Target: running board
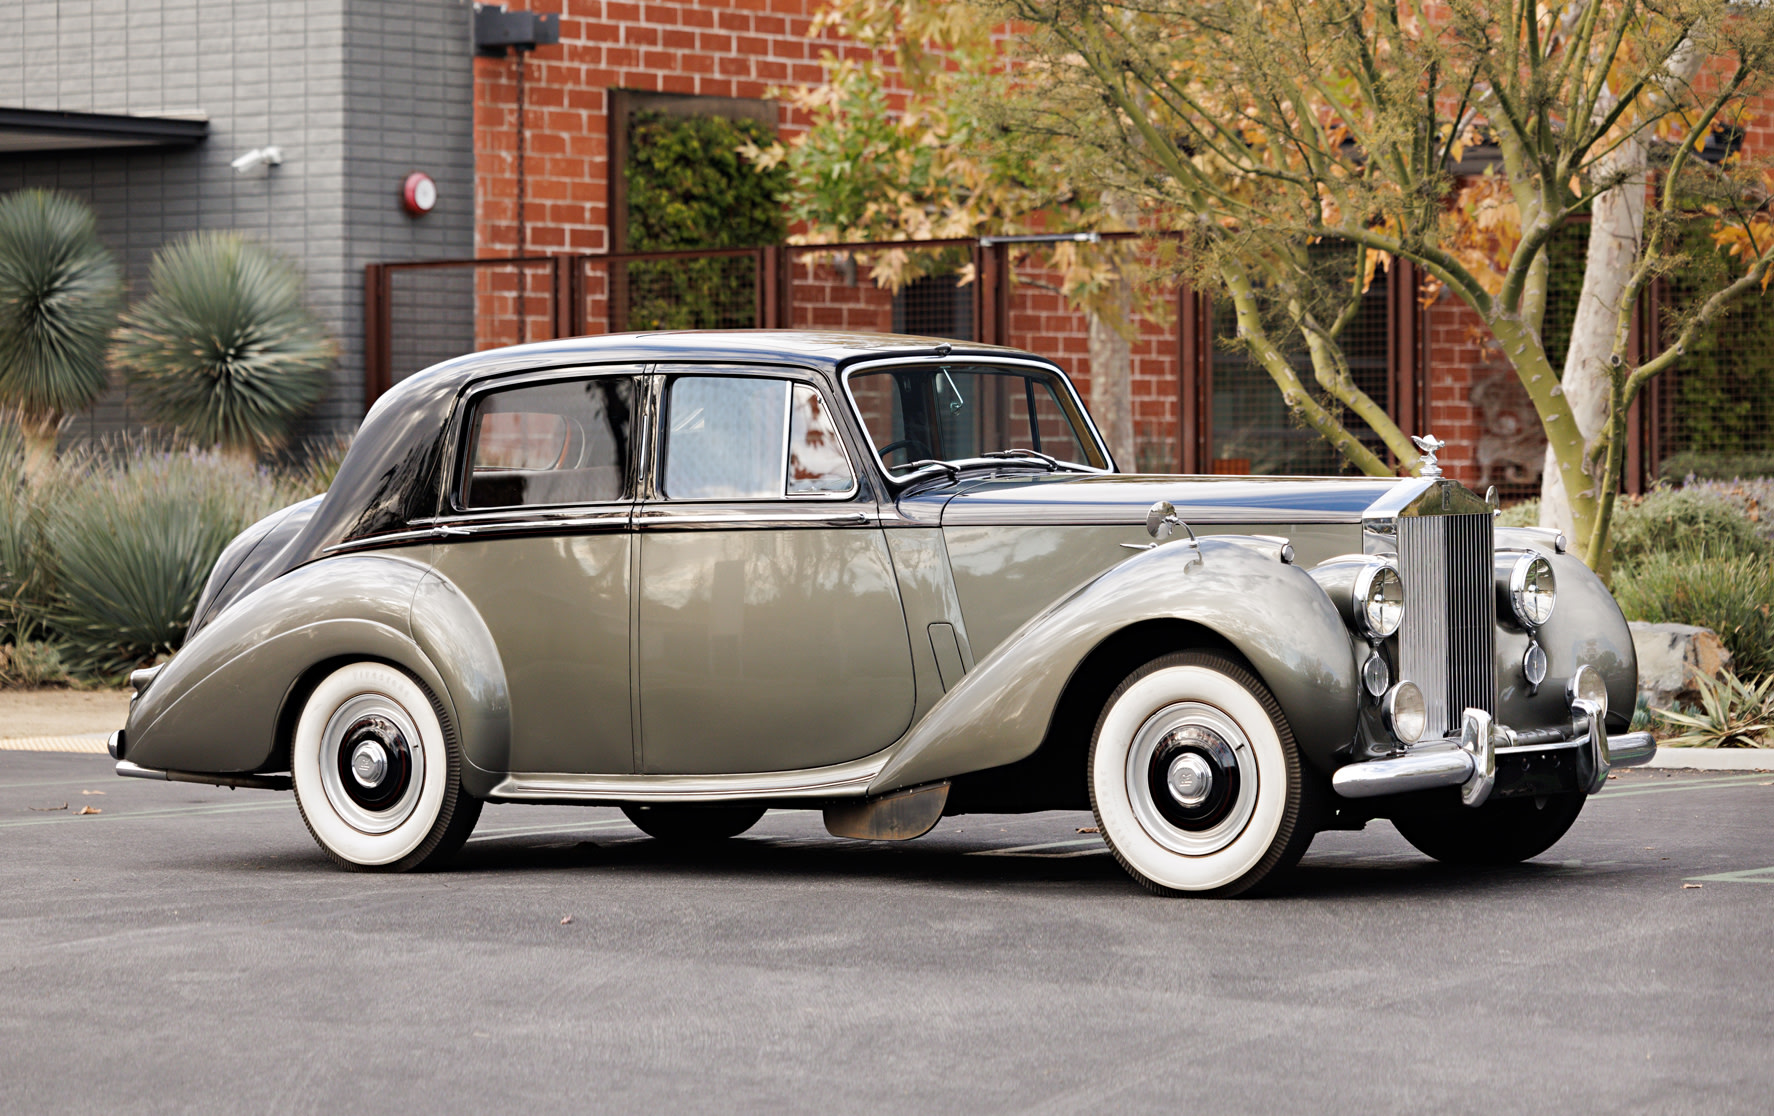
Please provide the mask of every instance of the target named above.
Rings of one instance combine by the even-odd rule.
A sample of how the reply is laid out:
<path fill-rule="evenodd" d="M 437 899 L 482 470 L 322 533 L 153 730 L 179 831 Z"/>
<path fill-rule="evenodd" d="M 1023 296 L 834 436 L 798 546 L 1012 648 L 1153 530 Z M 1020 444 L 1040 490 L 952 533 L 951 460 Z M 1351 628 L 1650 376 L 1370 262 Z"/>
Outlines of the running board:
<path fill-rule="evenodd" d="M 886 763 L 886 755 L 880 754 L 829 767 L 774 772 L 715 775 L 586 775 L 570 773 L 519 773 L 506 776 L 489 792 L 488 801 L 541 803 L 570 802 L 698 803 L 752 800 L 817 799 L 861 797 Z"/>

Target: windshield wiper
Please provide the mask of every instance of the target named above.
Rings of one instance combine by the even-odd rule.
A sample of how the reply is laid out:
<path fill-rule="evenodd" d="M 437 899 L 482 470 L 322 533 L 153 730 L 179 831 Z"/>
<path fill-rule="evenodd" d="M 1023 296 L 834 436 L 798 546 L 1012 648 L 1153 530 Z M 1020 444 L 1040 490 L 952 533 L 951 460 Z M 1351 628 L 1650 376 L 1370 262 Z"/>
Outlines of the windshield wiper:
<path fill-rule="evenodd" d="M 1046 464 L 1050 470 L 1060 470 L 1090 472 L 1097 471 L 1088 467 L 1064 461 L 1036 450 L 1021 448 L 1013 448 L 1004 450 L 986 452 L 980 455 L 987 458 L 1029 458 L 1038 460 Z"/>

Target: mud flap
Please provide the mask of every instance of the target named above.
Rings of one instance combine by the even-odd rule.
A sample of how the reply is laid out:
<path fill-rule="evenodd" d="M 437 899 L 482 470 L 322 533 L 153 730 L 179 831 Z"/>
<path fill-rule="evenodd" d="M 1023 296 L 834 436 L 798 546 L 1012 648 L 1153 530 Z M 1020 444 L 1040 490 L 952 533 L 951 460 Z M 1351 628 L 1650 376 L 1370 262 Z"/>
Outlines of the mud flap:
<path fill-rule="evenodd" d="M 865 840 L 905 841 L 921 836 L 933 828 L 942 817 L 950 787 L 948 782 L 944 781 L 827 807 L 824 812 L 825 825 L 833 836 Z"/>

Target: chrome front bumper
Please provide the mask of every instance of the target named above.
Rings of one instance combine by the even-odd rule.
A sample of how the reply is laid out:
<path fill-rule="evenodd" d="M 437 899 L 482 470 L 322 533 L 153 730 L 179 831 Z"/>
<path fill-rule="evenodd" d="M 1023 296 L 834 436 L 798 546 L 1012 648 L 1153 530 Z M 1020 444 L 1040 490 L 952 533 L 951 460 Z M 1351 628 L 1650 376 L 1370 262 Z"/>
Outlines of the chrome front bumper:
<path fill-rule="evenodd" d="M 1331 783 L 1338 794 L 1347 798 L 1377 797 L 1439 787 L 1460 786 L 1464 804 L 1475 807 L 1484 804 L 1495 783 L 1497 757 L 1574 750 L 1580 788 L 1585 794 L 1600 791 L 1611 768 L 1643 765 L 1654 757 L 1658 747 L 1650 733 L 1630 733 L 1609 739 L 1602 710 L 1587 701 L 1573 702 L 1573 737 L 1546 741 L 1542 731 L 1520 732 L 1494 722 L 1486 711 L 1470 708 L 1463 712 L 1461 736 L 1419 743 L 1391 757 L 1348 764 L 1335 772 Z"/>

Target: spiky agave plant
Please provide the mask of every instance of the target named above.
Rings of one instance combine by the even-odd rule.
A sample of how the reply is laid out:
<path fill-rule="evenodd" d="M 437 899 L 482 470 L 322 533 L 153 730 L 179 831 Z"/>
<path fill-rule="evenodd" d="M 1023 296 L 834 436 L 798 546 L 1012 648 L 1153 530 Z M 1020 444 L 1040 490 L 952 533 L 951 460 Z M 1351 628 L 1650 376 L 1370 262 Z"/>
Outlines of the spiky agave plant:
<path fill-rule="evenodd" d="M 29 188 L 0 197 L 0 407 L 16 413 L 34 467 L 51 454 L 63 418 L 88 408 L 107 387 L 104 348 L 117 319 L 121 298 L 120 270 L 115 258 L 97 238 L 93 213 L 84 203 L 63 193 Z"/>
<path fill-rule="evenodd" d="M 126 370 L 132 389 L 156 420 L 174 427 L 201 445 L 218 445 L 235 455 L 254 455 L 282 444 L 293 422 L 322 396 L 337 349 L 320 322 L 304 304 L 302 277 L 293 264 L 274 250 L 235 232 L 198 232 L 167 246 L 157 253 L 150 270 L 151 294 L 128 311 L 113 346 L 113 359 Z"/>

